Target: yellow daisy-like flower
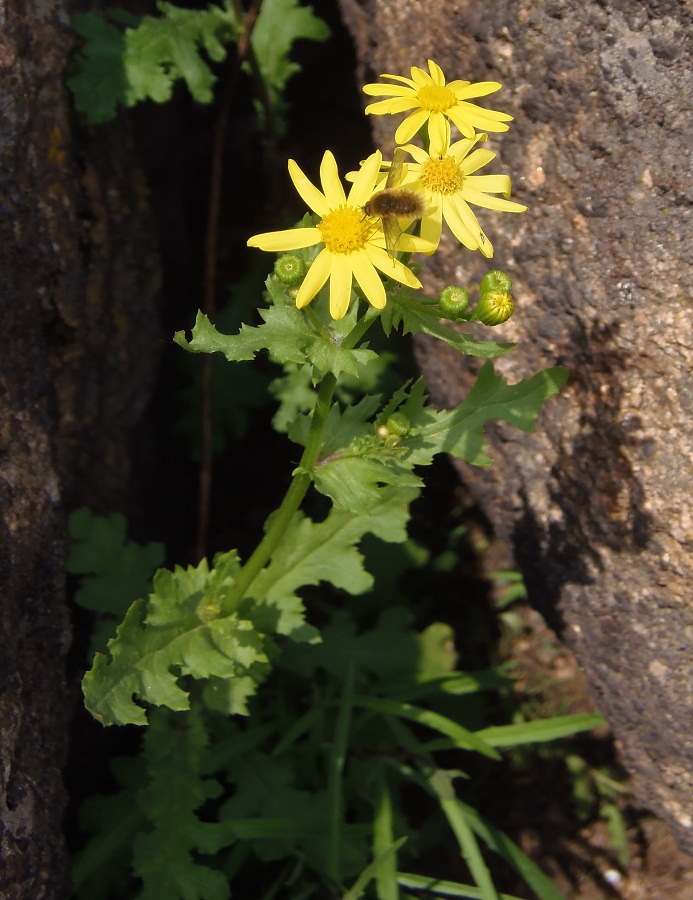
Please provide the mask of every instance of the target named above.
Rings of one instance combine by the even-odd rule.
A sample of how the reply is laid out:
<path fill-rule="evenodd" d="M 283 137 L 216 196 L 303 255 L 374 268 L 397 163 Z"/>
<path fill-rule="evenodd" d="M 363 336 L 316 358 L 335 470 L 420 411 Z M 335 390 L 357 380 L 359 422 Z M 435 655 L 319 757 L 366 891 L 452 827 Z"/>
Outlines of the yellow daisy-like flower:
<path fill-rule="evenodd" d="M 411 67 L 411 79 L 401 76 L 385 74 L 381 76 L 400 83 L 402 85 L 373 83 L 364 85 L 363 91 L 370 96 L 391 96 L 386 100 L 381 100 L 366 107 L 366 114 L 392 114 L 415 110 L 398 126 L 394 139 L 399 145 L 409 141 L 427 121 L 431 142 L 442 141 L 445 116 L 455 125 L 463 136 L 472 139 L 476 129 L 487 132 L 503 132 L 508 130 L 507 122 L 512 121 L 513 116 L 494 110 L 489 110 L 467 101 L 471 98 L 483 97 L 499 90 L 503 86 L 496 82 L 471 83 L 467 81 L 457 80 L 446 83 L 444 74 L 437 64 L 428 59 L 429 73 L 418 67 Z"/>
<path fill-rule="evenodd" d="M 403 148 L 416 162 L 407 164 L 402 186 L 423 194 L 428 211 L 421 221 L 420 237 L 437 247 L 440 240 L 443 219 L 457 239 L 467 248 L 479 251 L 488 258 L 493 257 L 493 246 L 481 227 L 469 204 L 485 208 L 517 213 L 527 210 L 526 206 L 507 199 L 511 192 L 511 178 L 506 175 L 473 175 L 495 158 L 497 154 L 485 149 L 472 150 L 478 141 L 485 141 L 489 136 L 482 134 L 450 144 L 450 130 L 446 123 L 444 139 L 437 147 L 433 143 L 429 153 L 414 145 L 407 145 Z M 492 195 L 503 194 L 505 199 Z"/>
<path fill-rule="evenodd" d="M 325 151 L 320 168 L 322 192 L 315 187 L 293 160 L 288 160 L 289 174 L 299 195 L 321 219 L 318 225 L 255 235 L 246 242 L 249 246 L 272 252 L 288 251 L 324 243 L 324 247 L 317 255 L 297 292 L 296 304 L 299 309 L 308 305 L 329 278 L 330 282 L 329 299 L 331 317 L 340 319 L 347 313 L 354 277 L 372 306 L 380 310 L 386 305 L 386 292 L 378 271 L 413 288 L 421 288 L 421 283 L 404 264 L 388 255 L 384 248 L 385 240 L 382 228 L 375 228 L 372 219 L 366 216 L 363 208 L 374 193 L 382 162 L 382 155 L 378 150 L 367 158 L 357 174 L 347 197 L 339 177 L 335 159 L 331 151 Z M 397 248 L 411 252 L 431 250 L 429 245 L 416 236 L 402 235 Z"/>

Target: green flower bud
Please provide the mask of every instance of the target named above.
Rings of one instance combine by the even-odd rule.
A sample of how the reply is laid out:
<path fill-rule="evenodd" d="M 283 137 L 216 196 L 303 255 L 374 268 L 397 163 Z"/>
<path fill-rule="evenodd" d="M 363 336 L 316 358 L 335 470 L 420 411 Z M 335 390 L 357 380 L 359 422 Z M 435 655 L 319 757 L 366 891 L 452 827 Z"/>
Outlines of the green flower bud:
<path fill-rule="evenodd" d="M 474 318 L 486 325 L 493 326 L 500 324 L 508 320 L 514 311 L 514 302 L 510 294 L 506 291 L 488 291 L 480 297 L 474 311 Z"/>
<path fill-rule="evenodd" d="M 202 623 L 206 623 L 218 617 L 221 612 L 221 608 L 220 603 L 208 601 L 203 601 L 198 606 L 196 610 L 197 617 Z"/>
<path fill-rule="evenodd" d="M 480 296 L 490 291 L 499 291 L 510 292 L 512 285 L 511 278 L 501 270 L 489 270 L 482 280 L 480 286 Z"/>
<path fill-rule="evenodd" d="M 401 437 L 405 436 L 409 431 L 411 426 L 407 417 L 401 413 L 395 412 L 387 419 L 386 426 L 389 434 Z"/>
<path fill-rule="evenodd" d="M 305 262 L 301 256 L 293 253 L 285 253 L 277 259 L 274 265 L 274 275 L 283 285 L 292 286 L 299 284 L 303 280 L 306 270 Z"/>
<path fill-rule="evenodd" d="M 447 318 L 454 319 L 464 313 L 467 308 L 469 301 L 468 292 L 460 287 L 450 285 L 444 288 L 441 292 L 439 298 L 439 303 L 442 311 Z"/>

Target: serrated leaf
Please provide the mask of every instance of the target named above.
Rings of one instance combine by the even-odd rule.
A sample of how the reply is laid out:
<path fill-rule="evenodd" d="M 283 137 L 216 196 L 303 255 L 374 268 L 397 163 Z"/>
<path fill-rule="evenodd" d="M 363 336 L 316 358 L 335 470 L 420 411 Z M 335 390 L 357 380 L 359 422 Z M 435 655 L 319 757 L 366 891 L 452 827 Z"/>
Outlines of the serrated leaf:
<path fill-rule="evenodd" d="M 369 516 L 372 510 L 380 501 L 386 487 L 419 488 L 423 486 L 422 479 L 393 459 L 385 461 L 360 457 L 356 451 L 352 454 L 345 452 L 326 464 L 318 466 L 314 472 L 314 482 L 317 489 L 322 493 L 330 497 L 338 508 L 365 517 Z"/>
<path fill-rule="evenodd" d="M 224 612 L 224 587 L 231 581 L 231 574 L 238 565 L 235 553 L 217 556 L 215 569 L 209 571 L 206 561 L 185 570 L 178 567 L 172 572 L 160 570 L 154 578 L 154 592 L 150 597 L 148 607 L 139 601 L 133 604 L 108 647 L 108 656 L 96 655 L 92 669 L 84 676 L 83 687 L 87 708 L 104 725 L 119 723 L 146 724 L 147 718 L 144 709 L 133 701 L 133 697 L 150 704 L 181 710 L 189 708 L 188 693 L 178 685 L 180 676 L 189 675 L 196 679 L 250 677 L 257 682 L 266 677 L 268 661 L 264 636 L 256 631 L 251 622 L 243 619 L 235 612 Z"/>
<path fill-rule="evenodd" d="M 75 593 L 75 602 L 87 609 L 121 617 L 133 601 L 146 595 L 150 588 L 153 571 L 164 561 L 164 544 L 152 542 L 142 546 L 126 539 L 126 520 L 124 516 L 115 513 L 106 517 L 94 516 L 87 508 L 72 512 L 69 518 L 68 526 L 72 541 L 67 562 L 67 572 L 82 576 L 79 589 Z"/>
<path fill-rule="evenodd" d="M 358 634 L 356 623 L 351 615 L 345 610 L 339 610 L 334 613 L 330 622 L 322 630 L 322 642 L 309 648 L 288 649 L 282 657 L 281 666 L 308 679 L 314 677 L 315 669 L 322 669 L 339 679 L 343 678 L 352 663 L 360 673 L 369 672 L 381 680 L 388 678 L 414 680 L 419 660 L 419 636 L 412 628 L 413 615 L 403 608 L 395 607 L 382 612 L 376 626 Z"/>
<path fill-rule="evenodd" d="M 341 410 L 336 403 L 330 408 L 325 428 L 321 457 L 310 474 L 318 490 L 331 498 L 338 508 L 360 516 L 369 516 L 388 487 L 417 488 L 422 487 L 423 481 L 402 464 L 406 450 L 388 446 L 376 437 L 371 419 L 377 410 L 380 398 L 376 396 L 366 396 L 358 403 Z M 288 430 L 289 438 L 305 447 L 310 427 L 310 416 L 301 416 L 292 423 Z"/>
<path fill-rule="evenodd" d="M 146 824 L 145 812 L 139 808 L 136 801 L 137 796 L 146 783 L 146 775 L 143 757 L 119 757 L 111 761 L 110 767 L 120 788 L 116 793 L 90 795 L 81 806 L 79 812 L 80 827 L 86 833 L 92 835 L 81 850 L 74 856 L 71 867 L 71 876 L 77 900 L 98 900 L 127 895 L 131 880 L 130 870 L 133 835 L 137 834 Z"/>
<path fill-rule="evenodd" d="M 424 333 L 443 341 L 466 355 L 488 359 L 503 355 L 515 346 L 511 343 L 498 343 L 494 341 L 480 341 L 467 334 L 458 332 L 441 322 L 439 307 L 422 299 L 418 295 L 404 288 L 397 288 L 389 298 L 387 306 L 382 312 L 380 318 L 385 334 L 389 335 L 392 328 L 397 328 L 402 324 L 403 334 L 413 334 Z"/>
<path fill-rule="evenodd" d="M 223 353 L 229 361 L 249 360 L 262 350 L 268 350 L 274 360 L 280 363 L 308 364 L 313 366 L 313 380 L 320 380 L 330 372 L 337 377 L 344 372 L 356 376 L 361 367 L 377 355 L 368 349 L 347 350 L 334 343 L 325 335 L 316 333 L 308 320 L 299 310 L 291 306 L 274 306 L 260 311 L 265 324 L 255 327 L 244 325 L 236 335 L 222 335 L 202 312 L 198 312 L 190 342 L 182 331 L 174 334 L 174 341 L 189 352 Z"/>
<path fill-rule="evenodd" d="M 325 40 L 331 35 L 325 21 L 314 16 L 311 8 L 299 6 L 298 0 L 264 0 L 250 39 L 261 74 L 266 93 L 262 103 L 258 98 L 254 104 L 259 121 L 264 125 L 270 116 L 273 120 L 273 128 L 279 134 L 283 134 L 286 127 L 286 105 L 284 97 L 286 86 L 291 77 L 300 70 L 301 66 L 291 60 L 289 55 L 296 40 Z M 245 62 L 242 66 L 246 72 L 252 72 L 249 63 Z"/>
<path fill-rule="evenodd" d="M 160 1 L 157 5 L 161 17 L 146 16 L 124 31 L 93 13 L 73 17 L 73 27 L 86 41 L 73 60 L 68 83 L 74 95 L 77 109 L 86 113 L 91 123 L 105 122 L 113 117 L 118 103 L 129 107 L 146 98 L 161 103 L 170 99 L 175 81 L 184 79 L 194 99 L 202 103 L 209 103 L 213 99 L 212 88 L 216 78 L 202 53 L 215 62 L 225 59 L 228 44 L 238 36 L 236 17 L 231 5 L 218 6 L 210 5 L 207 10 L 187 10 Z M 113 14 L 112 18 L 121 23 L 127 22 L 122 16 Z"/>
<path fill-rule="evenodd" d="M 296 641 L 315 641 L 319 633 L 305 623 L 303 603 L 295 593 L 299 588 L 324 582 L 353 594 L 363 593 L 373 585 L 372 576 L 363 568 L 363 558 L 357 547 L 364 535 L 369 533 L 387 542 L 400 542 L 406 540 L 406 524 L 409 517 L 408 506 L 417 494 L 404 488 L 382 492 L 367 518 L 333 508 L 323 522 L 316 523 L 301 514 L 297 514 L 268 566 L 258 575 L 251 587 L 251 595 L 258 600 L 245 602 L 242 613 L 250 617 L 260 631 L 287 635 Z"/>
<path fill-rule="evenodd" d="M 118 104 L 124 103 L 127 93 L 127 79 L 124 62 L 125 52 L 125 38 L 121 30 L 94 13 L 78 14 L 72 18 L 72 26 L 85 43 L 70 65 L 67 83 L 73 94 L 76 109 L 87 115 L 90 122 L 96 124 L 106 122 L 114 117 Z"/>
<path fill-rule="evenodd" d="M 321 453 L 322 458 L 329 457 L 334 453 L 348 446 L 355 440 L 372 435 L 373 431 L 371 420 L 378 408 L 381 398 L 376 395 L 363 397 L 358 403 L 348 406 L 343 410 L 336 404 L 331 405 L 325 425 Z M 312 418 L 309 414 L 293 421 L 288 430 L 289 437 L 301 446 L 305 446 L 309 435 Z"/>
<path fill-rule="evenodd" d="M 134 844 L 133 869 L 143 882 L 143 888 L 138 896 L 144 900 L 157 900 L 164 897 L 174 900 L 226 900 L 231 894 L 224 874 L 203 864 L 197 854 L 216 854 L 228 841 L 228 832 L 218 823 L 201 821 L 195 813 L 207 800 L 218 797 L 223 789 L 215 779 L 203 778 L 205 752 L 208 738 L 200 717 L 192 712 L 175 721 L 159 712 L 153 716 L 145 738 L 145 751 L 148 764 L 148 783 L 137 799 L 149 822 L 149 828 L 141 833 Z"/>
<path fill-rule="evenodd" d="M 175 80 L 183 79 L 195 101 L 209 104 L 213 98 L 212 89 L 216 77 L 200 54 L 202 49 L 212 61 L 219 62 L 225 58 L 227 50 L 225 44 L 236 38 L 238 31 L 233 10 L 210 5 L 206 11 L 181 9 L 165 2 L 157 2 L 157 8 L 162 14 L 161 18 L 146 16 L 136 29 L 126 29 L 125 67 L 128 86 L 126 101 L 129 106 L 148 98 L 160 103 L 169 100 Z"/>
<path fill-rule="evenodd" d="M 481 368 L 476 381 L 465 400 L 452 410 L 438 412 L 429 406 L 414 407 L 407 403 L 401 409 L 411 420 L 416 429 L 412 428 L 412 437 L 406 441 L 410 455 L 408 459 L 412 464 L 428 465 L 436 453 L 444 452 L 475 465 L 488 466 L 493 462 L 487 455 L 483 427 L 490 420 L 503 420 L 525 432 L 534 431 L 537 416 L 545 400 L 557 393 L 566 381 L 568 373 L 564 367 L 558 367 L 544 370 L 513 385 L 509 385 L 502 376 L 495 373 L 491 362 L 486 362 Z"/>
<path fill-rule="evenodd" d="M 300 66 L 288 58 L 294 41 L 301 39 L 319 41 L 327 40 L 330 35 L 329 29 L 324 21 L 314 15 L 311 8 L 300 6 L 298 0 L 264 0 L 251 36 L 251 44 L 256 56 L 261 73 L 269 94 L 270 102 L 274 106 L 277 102 L 291 76 L 300 70 Z"/>

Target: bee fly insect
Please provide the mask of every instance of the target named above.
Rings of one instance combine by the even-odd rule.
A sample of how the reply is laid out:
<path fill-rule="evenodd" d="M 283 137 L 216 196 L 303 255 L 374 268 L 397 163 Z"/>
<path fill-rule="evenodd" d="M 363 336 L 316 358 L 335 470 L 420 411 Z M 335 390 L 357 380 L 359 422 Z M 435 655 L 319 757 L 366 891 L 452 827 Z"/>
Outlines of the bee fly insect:
<path fill-rule="evenodd" d="M 394 259 L 396 252 L 396 246 L 403 229 L 400 223 L 401 219 L 410 220 L 419 219 L 425 214 L 425 204 L 422 196 L 410 190 L 396 187 L 402 177 L 404 154 L 401 148 L 397 148 L 387 179 L 385 189 L 376 192 L 363 207 L 364 214 L 369 217 L 380 218 L 388 254 Z"/>

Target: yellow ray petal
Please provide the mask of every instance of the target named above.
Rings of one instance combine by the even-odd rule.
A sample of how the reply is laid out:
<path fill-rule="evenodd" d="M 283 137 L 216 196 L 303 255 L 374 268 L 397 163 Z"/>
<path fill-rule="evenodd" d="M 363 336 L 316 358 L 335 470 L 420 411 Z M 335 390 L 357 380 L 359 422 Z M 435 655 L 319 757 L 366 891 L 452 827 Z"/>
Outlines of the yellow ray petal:
<path fill-rule="evenodd" d="M 292 181 L 297 191 L 308 207 L 314 211 L 318 216 L 322 217 L 326 215 L 330 207 L 325 197 L 306 176 L 295 161 L 290 159 L 288 162 L 289 173 Z"/>
<path fill-rule="evenodd" d="M 334 155 L 329 150 L 324 153 L 320 168 L 320 174 L 321 184 L 328 204 L 331 209 L 344 205 L 346 201 L 346 197 L 342 183 L 340 179 L 338 169 Z"/>
<path fill-rule="evenodd" d="M 443 218 L 442 204 L 439 203 L 429 211 L 422 220 L 421 225 L 421 237 L 437 247 L 440 242 L 442 231 L 442 216 Z"/>
<path fill-rule="evenodd" d="M 387 276 L 407 285 L 413 288 L 421 288 L 422 286 L 418 279 L 404 264 L 397 260 L 392 258 L 384 249 L 375 246 L 369 243 L 364 250 L 372 263 Z"/>
<path fill-rule="evenodd" d="M 395 142 L 399 144 L 408 143 L 411 139 L 428 119 L 429 111 L 418 108 L 402 122 L 397 129 L 395 135 Z"/>
<path fill-rule="evenodd" d="M 365 109 L 365 113 L 378 115 L 405 112 L 418 106 L 417 100 L 409 98 L 396 98 L 388 100 L 384 100 L 368 105 Z"/>
<path fill-rule="evenodd" d="M 308 305 L 325 283 L 330 274 L 333 256 L 329 251 L 323 249 L 318 255 L 310 267 L 297 293 L 296 300 L 296 306 L 300 309 Z"/>
<path fill-rule="evenodd" d="M 459 163 L 461 172 L 465 175 L 469 175 L 486 165 L 496 157 L 496 154 L 489 150 L 484 148 L 480 148 L 471 152 L 468 156 L 460 157 L 461 149 L 454 152 L 455 157 Z M 474 142 L 464 142 L 471 146 Z"/>
<path fill-rule="evenodd" d="M 428 63 L 431 79 L 433 83 L 439 86 L 445 86 L 445 77 L 441 68 L 433 61 L 429 59 Z"/>
<path fill-rule="evenodd" d="M 356 174 L 348 196 L 347 203 L 359 207 L 363 207 L 371 197 L 375 190 L 375 185 L 382 162 L 382 155 L 380 151 L 376 151 L 365 160 Z"/>
<path fill-rule="evenodd" d="M 384 74 L 380 77 L 391 79 L 400 82 L 409 86 L 413 89 L 418 89 L 417 83 L 411 79 L 404 76 L 388 74 Z"/>
<path fill-rule="evenodd" d="M 458 206 L 449 196 L 443 199 L 443 215 L 446 223 L 458 241 L 471 250 L 479 250 L 481 245 L 479 238 L 481 231 L 477 224 L 473 231 L 471 231 L 460 215 Z"/>
<path fill-rule="evenodd" d="M 319 243 L 322 239 L 318 228 L 296 228 L 287 230 L 258 234 L 248 239 L 247 243 L 248 247 L 255 247 L 264 251 L 277 252 L 304 248 Z"/>
<path fill-rule="evenodd" d="M 386 293 L 382 282 L 373 264 L 365 251 L 352 254 L 353 274 L 370 304 L 378 309 L 382 309 L 386 304 Z"/>
<path fill-rule="evenodd" d="M 497 82 L 481 82 L 477 83 L 461 82 L 456 82 L 448 83 L 447 87 L 454 92 L 457 99 L 461 101 L 464 100 L 486 96 L 501 89 L 502 85 Z"/>
<path fill-rule="evenodd" d="M 450 141 L 450 127 L 447 118 L 440 112 L 431 112 L 428 124 L 428 129 L 430 141 L 430 147 L 429 154 L 432 156 L 442 156 L 446 154 Z"/>
<path fill-rule="evenodd" d="M 352 270 L 351 255 L 341 254 L 334 254 L 330 274 L 330 313 L 333 319 L 339 320 L 346 314 L 351 296 L 352 278 Z"/>
<path fill-rule="evenodd" d="M 412 88 L 409 80 L 405 79 L 407 86 L 375 83 L 367 84 L 363 86 L 363 92 L 370 96 L 387 96 L 398 97 L 411 96 L 412 92 Z"/>
<path fill-rule="evenodd" d="M 426 162 L 429 158 L 429 154 L 421 148 L 413 144 L 406 144 L 401 148 L 413 157 L 417 163 L 422 164 Z M 412 170 L 410 166 L 408 180 L 413 180 L 411 176 L 412 174 Z"/>
<path fill-rule="evenodd" d="M 511 180 L 509 176 L 502 174 L 496 174 L 494 175 L 468 175 L 464 181 L 464 185 L 465 191 L 468 187 L 478 191 L 482 191 L 486 193 L 494 193 L 503 194 L 506 198 L 510 196 L 511 190 Z"/>
<path fill-rule="evenodd" d="M 465 201 L 480 207 L 507 212 L 518 213 L 526 211 L 527 207 L 514 201 L 488 195 L 471 187 L 465 183 L 462 194 Z"/>

